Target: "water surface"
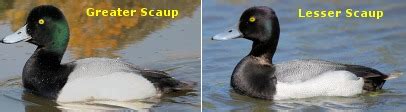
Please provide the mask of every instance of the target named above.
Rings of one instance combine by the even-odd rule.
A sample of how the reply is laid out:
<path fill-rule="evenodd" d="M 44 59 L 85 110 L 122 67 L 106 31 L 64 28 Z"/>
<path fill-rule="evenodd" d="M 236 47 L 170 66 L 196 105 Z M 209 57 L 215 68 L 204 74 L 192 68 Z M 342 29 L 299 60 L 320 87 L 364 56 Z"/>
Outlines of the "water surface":
<path fill-rule="evenodd" d="M 61 9 L 68 21 L 70 28 L 70 42 L 67 51 L 62 62 L 68 62 L 79 59 L 90 57 L 99 57 L 118 58 L 149 69 L 154 69 L 166 71 L 174 77 L 181 80 L 200 82 L 200 20 L 201 18 L 200 1 L 196 0 L 192 1 L 170 1 L 172 0 L 138 1 L 131 0 L 125 1 L 115 1 L 105 2 L 105 0 L 84 1 L 70 0 L 53 1 L 41 0 L 1 0 L 0 5 L 0 38 L 10 34 L 25 24 L 25 19 L 30 10 L 36 6 L 44 4 L 51 4 Z M 72 110 L 91 111 L 95 110 L 104 111 L 131 111 L 137 109 L 138 105 L 140 110 L 165 111 L 169 110 L 174 111 L 200 111 L 200 83 L 196 86 L 195 91 L 186 93 L 178 93 L 168 94 L 159 100 L 144 102 L 128 102 L 119 106 L 107 105 L 88 105 L 88 103 L 70 104 L 61 105 L 49 100 L 38 97 L 29 93 L 24 93 L 21 84 L 21 72 L 26 61 L 32 54 L 35 49 L 34 45 L 23 42 L 21 43 L 8 45 L 0 44 L 0 108 L 4 111 L 49 111 Z M 180 15 L 175 19 L 159 17 L 89 17 L 85 16 L 85 8 L 108 9 L 138 9 L 142 7 L 153 9 L 179 9 Z M 113 102 L 117 104 L 120 102 Z"/>
<path fill-rule="evenodd" d="M 210 36 L 223 31 L 227 28 L 236 24 L 242 12 L 247 8 L 252 6 L 263 5 L 271 7 L 275 10 L 280 22 L 281 32 L 277 51 L 273 59 L 274 63 L 278 63 L 296 59 L 321 59 L 350 64 L 357 64 L 375 68 L 385 73 L 397 71 L 406 72 L 405 50 L 406 46 L 406 27 L 404 23 L 406 16 L 403 11 L 406 10 L 406 2 L 401 0 L 391 0 L 383 1 L 377 0 L 357 1 L 345 0 L 341 1 L 329 0 L 310 0 L 298 1 L 276 0 L 203 0 L 203 7 L 203 90 L 203 111 L 229 111 L 233 110 L 252 111 L 292 110 L 301 111 L 315 111 L 336 110 L 359 111 L 406 111 L 406 77 L 402 77 L 392 80 L 386 82 L 382 91 L 350 97 L 318 97 L 303 99 L 297 99 L 278 101 L 271 101 L 261 100 L 244 96 L 234 93 L 230 86 L 230 78 L 235 65 L 250 51 L 251 41 L 241 39 L 237 39 L 225 41 L 216 41 L 210 40 Z M 384 17 L 378 20 L 374 19 L 356 18 L 347 18 L 301 19 L 297 18 L 297 12 L 298 8 L 315 10 L 326 9 L 333 10 L 350 8 L 360 10 L 384 10 Z"/>

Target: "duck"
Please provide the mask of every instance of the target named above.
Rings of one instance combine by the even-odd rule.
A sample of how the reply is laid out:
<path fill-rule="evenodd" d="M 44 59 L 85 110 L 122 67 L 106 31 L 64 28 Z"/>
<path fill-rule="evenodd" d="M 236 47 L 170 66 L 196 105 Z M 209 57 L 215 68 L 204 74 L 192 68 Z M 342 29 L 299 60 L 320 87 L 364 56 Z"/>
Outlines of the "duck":
<path fill-rule="evenodd" d="M 367 92 L 381 90 L 386 80 L 395 78 L 400 74 L 387 75 L 375 69 L 364 66 L 338 63 L 334 62 L 315 59 L 300 59 L 274 64 L 272 60 L 278 45 L 280 31 L 279 22 L 276 13 L 272 8 L 265 6 L 255 6 L 245 10 L 242 14 L 236 26 L 221 33 L 217 34 L 212 37 L 213 40 L 227 40 L 241 38 L 253 41 L 251 51 L 237 64 L 232 73 L 230 81 L 230 85 L 235 92 L 244 95 L 256 98 L 271 100 L 279 100 L 290 99 L 307 98 L 321 96 L 353 96 Z"/>
<path fill-rule="evenodd" d="M 59 102 L 105 101 L 126 101 L 139 100 L 153 98 L 158 98 L 166 93 L 180 91 L 193 91 L 193 87 L 196 83 L 176 80 L 167 73 L 162 71 L 140 68 L 132 64 L 118 59 L 100 58 L 95 57 L 76 60 L 68 63 L 60 63 L 68 45 L 70 33 L 68 23 L 61 10 L 51 5 L 42 5 L 34 8 L 30 11 L 26 20 L 26 24 L 14 33 L 0 40 L 0 43 L 11 44 L 22 42 L 27 42 L 36 45 L 37 47 L 33 54 L 27 61 L 24 66 L 22 74 L 22 80 L 24 91 L 43 97 L 55 100 Z"/>

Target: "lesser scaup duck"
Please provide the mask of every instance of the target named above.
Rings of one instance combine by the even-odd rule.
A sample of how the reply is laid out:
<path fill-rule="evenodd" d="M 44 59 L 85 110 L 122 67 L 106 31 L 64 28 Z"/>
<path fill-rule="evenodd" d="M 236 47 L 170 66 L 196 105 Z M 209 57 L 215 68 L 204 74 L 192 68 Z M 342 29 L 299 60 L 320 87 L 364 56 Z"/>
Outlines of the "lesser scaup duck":
<path fill-rule="evenodd" d="M 238 93 L 253 97 L 265 99 L 279 99 L 304 98 L 318 96 L 350 96 L 362 93 L 364 91 L 373 91 L 381 89 L 386 80 L 390 77 L 375 69 L 363 66 L 343 64 L 319 60 L 296 60 L 273 65 L 272 59 L 277 47 L 280 31 L 278 19 L 273 9 L 265 6 L 259 6 L 250 8 L 244 11 L 240 18 L 237 28 L 231 29 L 223 33 L 217 34 L 211 38 L 215 40 L 224 40 L 238 38 L 244 38 L 253 41 L 251 52 L 238 63 L 233 72 L 231 78 L 231 87 Z"/>
<path fill-rule="evenodd" d="M 123 101 L 143 99 L 160 96 L 163 93 L 174 91 L 193 90 L 194 84 L 179 81 L 171 77 L 166 73 L 161 71 L 153 70 L 140 69 L 129 63 L 114 59 L 100 58 L 90 58 L 77 60 L 66 64 L 60 64 L 68 44 L 69 38 L 69 30 L 68 23 L 63 14 L 58 8 L 48 5 L 34 7 L 27 17 L 26 25 L 19 29 L 13 34 L 8 36 L 1 40 L 1 43 L 10 44 L 25 41 L 38 46 L 33 55 L 29 58 L 24 67 L 22 76 L 23 84 L 25 90 L 44 97 L 55 99 L 59 102 L 73 102 L 91 100 L 106 100 Z"/>

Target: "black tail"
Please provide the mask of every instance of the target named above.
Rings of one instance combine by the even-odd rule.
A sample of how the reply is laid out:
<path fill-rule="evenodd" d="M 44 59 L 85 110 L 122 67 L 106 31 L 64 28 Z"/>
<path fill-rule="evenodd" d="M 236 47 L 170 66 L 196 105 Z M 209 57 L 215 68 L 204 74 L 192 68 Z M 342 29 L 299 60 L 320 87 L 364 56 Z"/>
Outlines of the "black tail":
<path fill-rule="evenodd" d="M 377 74 L 378 72 L 375 71 L 375 73 L 370 73 L 366 75 L 363 76 L 364 80 L 364 85 L 363 89 L 369 91 L 375 91 L 382 88 L 386 80 L 389 80 L 397 78 L 403 74 L 402 72 L 394 72 L 389 74 L 391 75 L 385 75 L 381 73 Z"/>
<path fill-rule="evenodd" d="M 363 77 L 364 79 L 364 83 L 363 90 L 370 91 L 375 91 L 381 89 L 382 89 L 383 86 L 386 80 L 385 79 L 389 77 L 386 75 L 382 75 L 376 76 L 376 74 L 374 74 L 374 77 Z"/>
<path fill-rule="evenodd" d="M 162 71 L 152 70 L 142 70 L 141 72 L 142 76 L 146 78 L 153 83 L 154 83 L 155 87 L 157 87 L 161 92 L 166 93 L 176 91 L 193 91 L 196 84 L 195 82 L 187 82 L 179 81 L 169 76 L 170 75 Z"/>
<path fill-rule="evenodd" d="M 384 74 L 379 71 L 375 69 L 363 66 L 355 65 L 347 65 L 347 70 L 353 73 L 359 77 L 361 77 L 364 79 L 364 83 L 363 90 L 370 91 L 375 91 L 381 89 L 382 89 L 383 86 L 386 80 L 389 76 Z"/>

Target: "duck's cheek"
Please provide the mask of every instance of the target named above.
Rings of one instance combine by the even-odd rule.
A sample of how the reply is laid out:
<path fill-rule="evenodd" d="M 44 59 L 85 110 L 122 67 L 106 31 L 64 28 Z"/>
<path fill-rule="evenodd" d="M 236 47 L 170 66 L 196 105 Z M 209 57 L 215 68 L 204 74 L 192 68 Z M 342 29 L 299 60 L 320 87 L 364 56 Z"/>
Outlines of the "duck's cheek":
<path fill-rule="evenodd" d="M 32 37 L 27 34 L 27 30 L 26 29 L 27 25 L 25 25 L 14 33 L 10 35 L 7 36 L 1 40 L 2 43 L 11 44 L 20 42 L 25 41 L 31 40 Z"/>

